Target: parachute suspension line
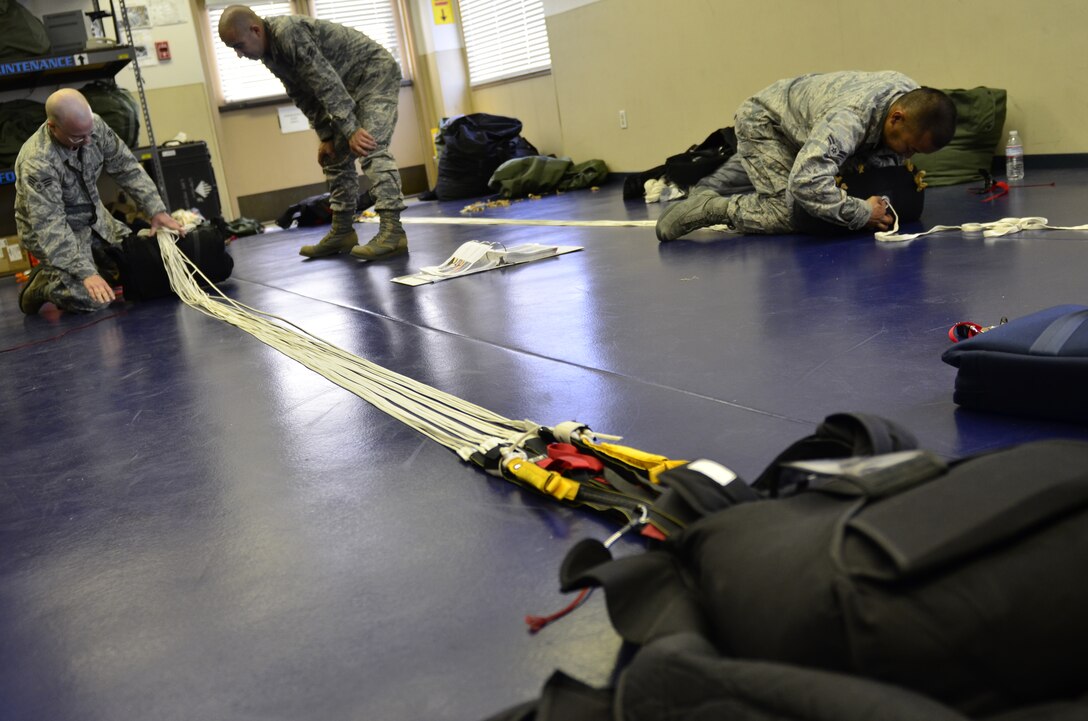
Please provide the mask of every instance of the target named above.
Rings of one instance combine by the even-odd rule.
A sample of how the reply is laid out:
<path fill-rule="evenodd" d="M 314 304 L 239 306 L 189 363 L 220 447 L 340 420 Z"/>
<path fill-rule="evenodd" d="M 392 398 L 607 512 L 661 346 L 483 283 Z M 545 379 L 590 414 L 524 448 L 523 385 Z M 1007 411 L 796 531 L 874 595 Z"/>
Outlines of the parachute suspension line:
<path fill-rule="evenodd" d="M 256 309 L 227 297 L 176 247 L 175 235 L 171 231 L 158 230 L 157 239 L 172 289 L 185 304 L 211 317 L 230 323 L 375 406 L 379 409 L 460 455 L 465 460 L 480 447 L 500 445 L 514 448 L 535 435 L 540 426 L 528 420 L 512 420 L 356 356 L 311 334 L 288 320 Z M 198 286 L 196 274 L 215 292 L 213 296 Z"/>

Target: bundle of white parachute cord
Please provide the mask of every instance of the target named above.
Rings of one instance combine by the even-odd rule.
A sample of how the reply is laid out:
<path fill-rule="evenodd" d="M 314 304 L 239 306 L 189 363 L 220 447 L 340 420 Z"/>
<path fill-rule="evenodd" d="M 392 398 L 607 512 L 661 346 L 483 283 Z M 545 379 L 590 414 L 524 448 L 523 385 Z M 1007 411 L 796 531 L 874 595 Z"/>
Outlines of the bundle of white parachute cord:
<path fill-rule="evenodd" d="M 263 312 L 225 296 L 176 246 L 177 234 L 161 228 L 156 235 L 171 287 L 185 304 L 207 315 L 235 326 L 375 406 L 379 409 L 455 452 L 466 462 L 477 449 L 497 446 L 508 449 L 507 453 L 524 457 L 518 450 L 519 446 L 538 432 L 540 425 L 528 420 L 512 420 L 363 359 L 317 337 L 284 318 Z M 198 275 L 211 288 L 211 295 L 197 284 Z"/>
<path fill-rule="evenodd" d="M 500 447 L 505 455 L 525 456 L 520 447 L 525 441 L 536 436 L 542 426 L 532 421 L 510 419 L 370 362 L 317 337 L 288 320 L 259 310 L 227 297 L 176 247 L 177 233 L 161 228 L 156 235 L 171 287 L 185 304 L 207 315 L 235 326 L 451 450 L 467 461 L 478 450 Z M 1088 230 L 1088 224 L 1077 226 L 1052 226 L 1042 217 L 1006 218 L 997 221 L 950 226 L 939 225 L 921 233 L 901 234 L 896 213 L 891 231 L 875 233 L 876 241 L 888 243 L 910 241 L 930 234 L 957 230 L 965 234 L 992 238 L 1028 230 Z M 569 422 L 582 428 L 584 433 L 595 439 L 617 440 L 621 437 L 591 432 L 583 426 Z M 647 225 L 654 221 L 617 222 L 596 220 L 596 224 L 625 225 Z M 197 276 L 212 290 L 211 295 L 200 287 Z"/>
<path fill-rule="evenodd" d="M 1082 231 L 1088 230 L 1088 224 L 1075 226 L 1051 226 L 1045 217 L 1004 218 L 996 221 L 977 223 L 968 223 L 954 226 L 944 225 L 937 225 L 923 232 L 900 234 L 898 215 L 885 196 L 885 200 L 895 219 L 892 229 L 888 231 L 877 232 L 873 235 L 877 241 L 889 243 L 909 241 L 932 234 L 951 231 L 960 231 L 964 236 L 971 237 L 996 238 L 1024 231 L 1045 230 L 1059 230 Z"/>

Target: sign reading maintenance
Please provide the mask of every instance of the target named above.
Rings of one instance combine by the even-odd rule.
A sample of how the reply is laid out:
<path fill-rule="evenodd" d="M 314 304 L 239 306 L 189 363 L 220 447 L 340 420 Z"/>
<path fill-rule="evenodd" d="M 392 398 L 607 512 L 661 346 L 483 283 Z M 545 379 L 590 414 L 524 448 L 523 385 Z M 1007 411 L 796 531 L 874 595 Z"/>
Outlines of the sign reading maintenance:
<path fill-rule="evenodd" d="M 0 63 L 0 76 L 11 75 L 47 70 L 71 67 L 76 65 L 74 56 L 60 56 L 45 58 L 36 58 L 4 63 Z"/>

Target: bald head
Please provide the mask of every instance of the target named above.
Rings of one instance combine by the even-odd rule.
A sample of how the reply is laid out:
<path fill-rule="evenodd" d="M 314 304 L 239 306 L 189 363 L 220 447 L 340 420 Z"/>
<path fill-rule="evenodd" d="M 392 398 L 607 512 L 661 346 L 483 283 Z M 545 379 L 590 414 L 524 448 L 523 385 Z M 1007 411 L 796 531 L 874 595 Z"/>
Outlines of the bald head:
<path fill-rule="evenodd" d="M 86 144 L 90 141 L 94 125 L 92 110 L 84 96 L 75 89 L 65 88 L 52 93 L 46 100 L 45 107 L 47 119 L 46 123 L 55 139 L 64 146 L 74 149 Z"/>
<path fill-rule="evenodd" d="M 251 8 L 241 5 L 233 5 L 226 8 L 220 18 L 218 28 L 220 38 L 224 44 L 236 52 L 237 56 L 255 60 L 261 59 L 267 52 L 268 48 L 264 22 Z"/>
<path fill-rule="evenodd" d="M 45 104 L 47 119 L 62 124 L 69 122 L 79 122 L 88 123 L 92 121 L 92 112 L 89 104 L 83 95 L 75 89 L 65 88 L 55 92 L 48 97 Z"/>

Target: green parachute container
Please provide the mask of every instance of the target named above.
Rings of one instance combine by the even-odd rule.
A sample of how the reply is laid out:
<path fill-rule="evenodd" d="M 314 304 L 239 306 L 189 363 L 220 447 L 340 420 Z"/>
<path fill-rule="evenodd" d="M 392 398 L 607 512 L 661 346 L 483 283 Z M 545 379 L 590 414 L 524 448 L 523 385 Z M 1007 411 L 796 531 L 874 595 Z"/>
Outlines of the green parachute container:
<path fill-rule="evenodd" d="M 0 0 L 0 61 L 5 61 L 47 55 L 52 47 L 42 22 L 36 17 L 14 0 Z"/>
<path fill-rule="evenodd" d="M 129 148 L 136 148 L 139 139 L 140 117 L 139 105 L 133 96 L 111 80 L 97 80 L 83 86 L 80 91 L 86 98 L 93 111 L 101 117 Z"/>

